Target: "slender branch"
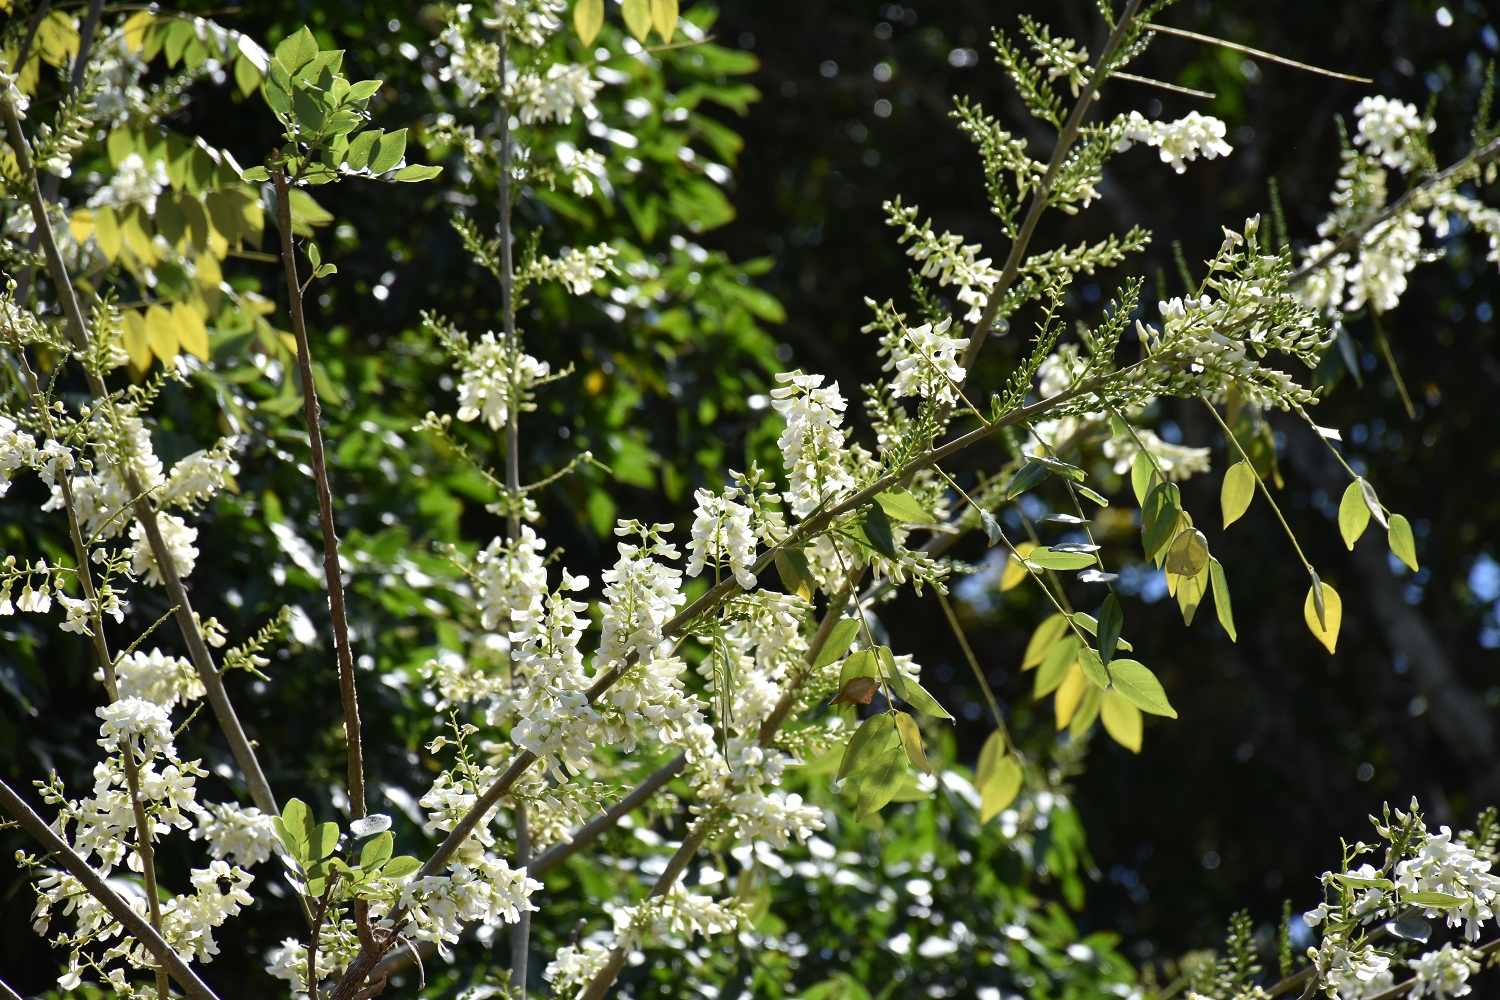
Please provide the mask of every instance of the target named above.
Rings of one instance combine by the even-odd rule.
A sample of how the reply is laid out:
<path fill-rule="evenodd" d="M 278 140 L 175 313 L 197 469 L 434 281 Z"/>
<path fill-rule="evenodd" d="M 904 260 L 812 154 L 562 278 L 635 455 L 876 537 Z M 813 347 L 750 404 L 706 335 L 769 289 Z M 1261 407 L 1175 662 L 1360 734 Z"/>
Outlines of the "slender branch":
<path fill-rule="evenodd" d="M 1206 99 L 1216 99 L 1216 94 L 1167 83 L 1150 78 L 1123 72 L 1114 72 L 1111 78 L 1139 83 L 1155 87 L 1169 91 Z"/>
<path fill-rule="evenodd" d="M 0 1000 L 24 1000 L 15 990 L 2 980 L 0 980 Z"/>
<path fill-rule="evenodd" d="M 1231 50 L 1246 53 L 1272 62 L 1329 77 L 1364 84 L 1374 83 L 1372 79 L 1329 70 L 1313 65 L 1297 61 L 1268 52 L 1188 30 L 1164 26 L 1153 22 L 1145 26 L 1147 30 L 1207 43 Z"/>
<path fill-rule="evenodd" d="M 528 875 L 540 878 L 577 852 L 589 846 L 623 817 L 641 806 L 685 768 L 687 758 L 681 754 L 657 770 L 614 805 L 576 831 L 569 842 L 556 844 L 538 856 L 527 865 Z"/>
<path fill-rule="evenodd" d="M 998 701 L 982 671 L 974 653 L 946 595 L 940 590 L 934 588 L 953 633 L 960 643 L 963 652 L 979 684 L 999 727 L 1004 730 L 1005 724 Z M 1004 737 L 1009 746 L 1010 742 L 1008 734 Z"/>
<path fill-rule="evenodd" d="M 1080 94 L 1078 100 L 1059 134 L 1057 143 L 1046 170 L 1038 182 L 1021 229 L 1012 244 L 1000 276 L 979 319 L 969 331 L 970 342 L 960 362 L 964 369 L 972 368 L 1006 293 L 1017 278 L 1029 244 L 1071 147 L 1077 138 L 1083 117 L 1092 104 L 1107 74 L 1112 57 L 1122 43 L 1135 19 L 1141 0 L 1128 0 L 1124 12 L 1112 31 L 1101 53 L 1097 67 Z"/>
<path fill-rule="evenodd" d="M 332 499 L 320 421 L 320 406 L 316 390 L 296 265 L 289 200 L 289 184 L 280 162 L 274 163 L 272 172 L 277 198 L 277 209 L 292 324 L 298 350 L 298 361 L 304 396 L 304 415 L 308 430 L 324 547 L 324 568 L 333 627 L 348 754 L 348 789 L 352 819 L 361 819 L 367 814 L 361 736 L 361 726 L 339 556 L 339 542 L 333 515 Z"/>
<path fill-rule="evenodd" d="M 173 558 L 160 533 L 155 512 L 147 501 L 135 467 L 127 463 L 122 470 L 130 494 L 137 497 L 134 509 L 154 557 L 170 601 L 177 607 L 177 621 L 192 661 L 205 688 L 221 728 L 244 775 L 252 799 L 264 813 L 278 813 L 276 801 L 229 697 L 201 632 Z M 60 253 L 45 205 L 29 146 L 14 106 L 7 96 L 0 95 L 0 112 L 20 173 L 25 179 L 28 197 L 47 265 L 66 318 L 70 340 L 80 352 L 89 349 L 87 329 L 74 287 Z M 108 391 L 101 379 L 89 373 L 87 377 L 92 396 L 101 402 L 110 399 Z"/>
<path fill-rule="evenodd" d="M 1392 376 L 1409 419 L 1415 421 L 1417 416 L 1412 400 L 1398 366 L 1378 312 L 1372 306 L 1370 314 L 1376 335 L 1376 342 Z"/>
<path fill-rule="evenodd" d="M 158 932 L 109 886 L 103 877 L 93 869 L 38 815 L 4 782 L 0 780 L 0 806 L 62 863 L 129 933 L 138 939 L 192 1000 L 217 1000 L 215 994 L 192 970 Z"/>
<path fill-rule="evenodd" d="M 1262 494 L 1277 516 L 1292 544 L 1299 558 L 1310 573 L 1315 573 L 1312 565 L 1303 552 L 1292 530 L 1259 474 L 1255 473 L 1256 482 Z M 1254 467 L 1243 447 L 1218 412 L 1216 407 L 1205 397 L 1200 397 L 1223 431 L 1228 441 L 1240 455 L 1242 460 L 1249 464 L 1254 474 Z"/>

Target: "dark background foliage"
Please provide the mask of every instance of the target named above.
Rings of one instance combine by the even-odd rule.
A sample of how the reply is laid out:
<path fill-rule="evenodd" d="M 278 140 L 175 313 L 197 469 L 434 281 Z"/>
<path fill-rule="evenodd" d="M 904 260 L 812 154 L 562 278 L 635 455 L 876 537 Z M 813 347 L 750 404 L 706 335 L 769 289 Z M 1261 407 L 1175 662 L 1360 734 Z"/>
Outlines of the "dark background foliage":
<path fill-rule="evenodd" d="M 1182 718 L 1150 725 L 1140 757 L 1098 738 L 1076 790 L 1097 877 L 1077 918 L 1084 930 L 1118 929 L 1139 965 L 1217 943 L 1229 913 L 1243 906 L 1263 925 L 1315 901 L 1317 874 L 1336 863 L 1339 837 L 1361 837 L 1367 813 L 1419 795 L 1432 823 L 1465 823 L 1500 790 L 1500 743 L 1493 734 L 1500 656 L 1479 641 L 1498 624 L 1467 586 L 1475 558 L 1500 543 L 1500 457 L 1490 403 L 1500 385 L 1492 307 L 1496 270 L 1472 235 L 1451 240 L 1445 260 L 1419 269 L 1399 310 L 1386 320 L 1418 417 L 1407 418 L 1366 320 L 1355 321 L 1362 385 L 1336 359 L 1317 374 L 1330 389 L 1316 419 L 1344 431 L 1346 454 L 1363 460 L 1387 504 L 1417 525 L 1423 572 L 1398 577 L 1373 537 L 1347 553 L 1330 518 L 1343 483 L 1301 424 L 1279 420 L 1284 507 L 1310 558 L 1345 597 L 1344 635 L 1332 658 L 1310 639 L 1300 619 L 1306 579 L 1263 502 L 1228 533 L 1216 530 L 1222 444 L 1199 404 L 1164 400 L 1159 425 L 1189 444 L 1216 445 L 1215 474 L 1190 481 L 1183 494 L 1229 572 L 1241 634 L 1233 645 L 1206 613 L 1187 629 L 1170 600 L 1126 602 L 1126 634 L 1162 676 Z M 948 117 L 953 95 L 970 95 L 1045 152 L 1048 142 L 987 56 L 988 31 L 1027 11 L 1096 50 L 1102 39 L 1093 4 L 728 2 L 715 29 L 721 43 L 758 56 L 761 98 L 743 118 L 724 108 L 711 112 L 744 136 L 731 224 L 695 238 L 739 262 L 769 256 L 775 263 L 757 283 L 785 305 L 785 325 L 682 346 L 661 382 L 650 383 L 651 355 L 630 338 L 579 306 L 578 328 L 549 329 L 557 359 L 584 351 L 592 370 L 626 387 L 543 411 L 537 442 L 584 422 L 643 433 L 649 456 L 634 486 L 609 486 L 623 511 L 674 513 L 690 490 L 757 449 L 745 410 L 705 416 L 699 400 L 721 395 L 742 405 L 778 365 L 826 372 L 849 392 L 878 373 L 863 297 L 905 299 L 907 262 L 879 207 L 895 195 L 1002 258 L 1006 247 L 986 209 L 977 156 Z M 1141 258 L 1073 286 L 1072 316 L 1093 321 L 1125 275 L 1144 275 L 1152 320 L 1156 288 L 1183 295 L 1170 244 L 1177 239 L 1196 277 L 1228 226 L 1269 208 L 1267 178 L 1277 179 L 1294 242 L 1313 239 L 1339 166 L 1336 117 L 1370 92 L 1435 106 L 1440 160 L 1462 153 L 1482 71 L 1497 47 L 1494 17 L 1473 0 L 1450 4 L 1447 27 L 1427 0 L 1236 4 L 1199 0 L 1170 8 L 1163 21 L 1376 80 L 1374 87 L 1331 80 L 1175 38 L 1159 38 L 1134 72 L 1218 94 L 1211 102 L 1125 82 L 1114 85 L 1095 114 L 1137 110 L 1176 118 L 1195 108 L 1228 121 L 1234 155 L 1175 174 L 1146 148 L 1119 157 L 1106 172 L 1101 207 L 1043 225 L 1039 245 L 1074 244 L 1142 224 L 1155 238 Z M 497 297 L 468 263 L 430 190 L 342 187 L 325 201 L 354 231 L 335 240 L 340 271 L 316 331 L 352 403 L 334 416 L 361 484 L 340 516 L 358 544 L 375 550 L 392 523 L 421 538 L 489 537 L 482 488 L 436 472 L 443 458 L 405 430 L 411 418 L 447 401 L 441 359 L 412 336 L 420 308 L 434 307 L 482 326 Z M 94 705 L 83 658 L 8 620 L 0 652 L 0 761 L 9 776 L 25 781 L 54 766 L 78 783 Z M 257 3 L 220 17 L 236 28 L 273 40 L 303 20 L 348 50 L 355 66 L 391 79 L 394 98 L 380 114 L 402 124 L 430 111 L 420 63 L 399 56 L 401 42 L 427 48 L 432 15 L 412 2 Z M 344 765 L 328 656 L 301 647 L 274 689 L 241 682 L 241 710 L 268 749 L 271 782 L 326 800 Z M 280 601 L 263 575 L 267 489 L 299 523 L 312 513 L 309 485 L 286 463 L 243 485 L 257 503 L 225 498 L 197 580 L 202 608 L 244 634 Z M 971 760 L 989 729 L 978 714 L 979 696 L 932 597 L 903 597 L 880 612 L 897 648 L 915 652 L 956 711 L 959 758 Z M 960 606 L 982 664 L 1007 706 L 1027 703 L 1031 681 L 1017 672 L 1024 642 L 1043 611 L 1025 588 Z M 265 109 L 206 94 L 184 126 L 254 162 L 276 139 Z M 372 744 L 390 750 L 392 777 L 420 775 L 423 729 L 398 691 L 367 690 Z M 27 978 L 29 892 L 14 872 L 0 891 L 0 966 L 22 988 L 44 989 L 50 972 Z M 547 502 L 549 540 L 606 559 L 583 495 L 554 490 Z M 358 599 L 400 635 L 379 653 L 405 663 L 435 640 L 399 622 L 408 595 L 372 580 Z M 998 387 L 1034 317 L 1023 315 L 985 353 L 971 385 Z M 35 499 L 18 488 L 6 500 L 3 544 L 9 552 L 39 523 Z M 211 416 L 173 399 L 163 428 L 199 426 Z M 1108 540 L 1112 564 L 1137 558 L 1128 524 Z M 527 458 L 539 469 L 568 450 L 548 444 Z M 973 473 L 998 466 L 999 451 L 972 456 Z M 270 942 L 295 928 L 257 921 Z M 385 462 L 403 480 L 399 489 L 376 475 Z M 1087 610 L 1103 596 L 1078 590 L 1073 599 Z M 977 561 L 985 555 L 973 540 L 960 553 Z M 191 752 L 227 759 L 211 742 Z M 141 604 L 138 626 L 162 611 Z M 219 599 L 234 583 L 240 605 Z"/>

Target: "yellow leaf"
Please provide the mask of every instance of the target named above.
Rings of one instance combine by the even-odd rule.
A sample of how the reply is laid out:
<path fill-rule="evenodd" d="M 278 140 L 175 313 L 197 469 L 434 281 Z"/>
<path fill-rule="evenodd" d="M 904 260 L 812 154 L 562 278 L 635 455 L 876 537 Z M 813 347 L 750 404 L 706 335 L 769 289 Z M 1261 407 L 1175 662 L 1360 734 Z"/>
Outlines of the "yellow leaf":
<path fill-rule="evenodd" d="M 584 47 L 592 44 L 601 29 L 605 14 L 604 0 L 577 0 L 574 10 L 574 27 Z"/>
<path fill-rule="evenodd" d="M 987 822 L 1011 804 L 1022 789 L 1023 769 L 1014 756 L 1006 756 L 997 763 L 988 778 L 979 789 L 982 799 L 980 815 L 981 822 Z"/>
<path fill-rule="evenodd" d="M 202 255 L 195 259 L 196 278 L 199 284 L 206 289 L 218 289 L 223 279 L 222 271 L 218 262 L 212 255 Z"/>
<path fill-rule="evenodd" d="M 76 243 L 85 244 L 94 231 L 94 214 L 90 209 L 81 208 L 73 212 L 69 219 L 70 231 Z"/>
<path fill-rule="evenodd" d="M 176 357 L 179 352 L 179 337 L 176 324 L 171 313 L 166 309 L 159 306 L 150 306 L 146 312 L 145 321 L 146 330 L 152 352 L 166 364 Z"/>
<path fill-rule="evenodd" d="M 209 360 L 210 348 L 208 332 L 203 320 L 195 310 L 189 306 L 179 302 L 173 305 L 172 318 L 176 325 L 178 339 L 183 349 L 203 361 Z"/>
<path fill-rule="evenodd" d="M 159 261 L 160 257 L 149 230 L 149 222 L 140 206 L 131 206 L 126 211 L 121 222 L 121 231 L 129 248 L 141 262 L 147 266 L 153 266 Z"/>
<path fill-rule="evenodd" d="M 79 50 L 80 38 L 76 24 L 71 16 L 61 11 L 53 11 L 43 20 L 38 29 L 35 42 L 43 60 L 54 66 L 62 66 L 66 59 L 77 54 Z"/>
<path fill-rule="evenodd" d="M 1019 585 L 1031 576 L 1021 561 L 1013 554 L 1007 560 L 1000 586 L 1001 592 L 1005 592 Z M 1016 545 L 1016 550 L 1023 559 L 1037 548 L 1037 543 L 1024 542 Z"/>
<path fill-rule="evenodd" d="M 1143 719 L 1141 711 L 1116 690 L 1111 689 L 1104 692 L 1101 708 L 1101 719 L 1105 729 L 1116 742 L 1135 753 L 1139 753 L 1142 745 Z"/>
<path fill-rule="evenodd" d="M 1338 511 L 1338 522 L 1341 535 L 1348 549 L 1352 551 L 1354 546 L 1365 530 L 1371 518 L 1370 509 L 1365 500 L 1361 481 L 1357 479 L 1347 487 L 1342 497 Z"/>
<path fill-rule="evenodd" d="M 1331 653 L 1335 652 L 1336 644 L 1341 623 L 1342 610 L 1340 597 L 1332 587 L 1325 583 L 1321 585 L 1324 608 L 1324 622 L 1320 624 L 1317 613 L 1313 589 L 1309 588 L 1304 605 L 1304 619 L 1311 632 Z"/>
<path fill-rule="evenodd" d="M 1006 756 L 1006 741 L 1004 736 L 998 729 L 991 733 L 981 748 L 975 771 L 975 787 L 981 787 L 988 782 L 996 767 Z"/>
<path fill-rule="evenodd" d="M 1067 727 L 1087 690 L 1092 685 L 1076 662 L 1057 690 L 1055 700 L 1056 729 L 1060 731 Z"/>
<path fill-rule="evenodd" d="M 122 235 L 117 217 L 110 207 L 101 207 L 93 217 L 95 239 L 101 251 L 109 262 L 115 262 L 122 247 Z"/>
<path fill-rule="evenodd" d="M 652 19 L 658 33 L 665 43 L 671 43 L 679 13 L 679 0 L 651 0 Z"/>
<path fill-rule="evenodd" d="M 1221 505 L 1223 520 L 1223 527 L 1227 527 L 1242 516 L 1250 505 L 1254 497 L 1257 480 L 1254 470 L 1249 461 L 1242 461 L 1232 466 L 1226 471 L 1221 488 Z"/>
<path fill-rule="evenodd" d="M 152 360 L 152 353 L 144 315 L 138 310 L 127 310 L 123 316 L 123 343 L 126 351 L 130 358 L 131 367 L 138 372 L 144 372 L 149 368 Z"/>
<path fill-rule="evenodd" d="M 621 12 L 627 28 L 638 42 L 644 43 L 652 25 L 652 14 L 650 0 L 623 0 Z"/>
<path fill-rule="evenodd" d="M 1068 626 L 1068 619 L 1060 612 L 1051 615 L 1038 626 L 1028 643 L 1023 659 L 1021 669 L 1024 671 L 1041 664 L 1066 631 Z"/>
<path fill-rule="evenodd" d="M 125 41 L 130 52 L 138 52 L 144 44 L 145 34 L 154 21 L 154 15 L 148 11 L 139 11 L 126 20 L 123 30 Z"/>
<path fill-rule="evenodd" d="M 1388 541 L 1391 551 L 1410 569 L 1415 573 L 1419 568 L 1415 546 L 1414 535 L 1410 524 L 1404 516 L 1397 514 L 1390 517 L 1388 527 Z"/>
<path fill-rule="evenodd" d="M 1196 577 L 1179 577 L 1168 574 L 1168 582 L 1175 581 L 1175 586 L 1172 590 L 1184 619 L 1184 624 L 1190 627 L 1197 609 L 1208 590 L 1209 582 L 1207 575 L 1200 572 Z"/>

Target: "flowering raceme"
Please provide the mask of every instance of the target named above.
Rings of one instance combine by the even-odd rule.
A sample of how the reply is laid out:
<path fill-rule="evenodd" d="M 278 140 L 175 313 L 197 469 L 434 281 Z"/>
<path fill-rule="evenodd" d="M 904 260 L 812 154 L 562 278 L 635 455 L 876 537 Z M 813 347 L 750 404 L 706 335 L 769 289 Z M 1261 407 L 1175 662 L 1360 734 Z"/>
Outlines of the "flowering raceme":
<path fill-rule="evenodd" d="M 844 451 L 847 432 L 841 429 L 846 403 L 836 382 L 824 389 L 822 375 L 806 375 L 797 371 L 777 374 L 776 379 L 782 385 L 771 393 L 774 408 L 783 416 L 785 427 L 778 440 L 789 482 L 786 498 L 794 515 L 805 517 L 822 502 L 837 498 L 855 487 L 854 479 L 844 467 Z"/>
<path fill-rule="evenodd" d="M 697 507 L 688 549 L 690 558 L 686 571 L 687 575 L 697 577 L 709 564 L 716 569 L 727 568 L 747 592 L 756 586 L 756 575 L 750 569 L 755 561 L 756 538 L 751 526 L 751 510 L 744 505 L 734 501 L 739 491 L 728 489 L 723 497 L 716 496 L 704 488 L 695 492 Z"/>

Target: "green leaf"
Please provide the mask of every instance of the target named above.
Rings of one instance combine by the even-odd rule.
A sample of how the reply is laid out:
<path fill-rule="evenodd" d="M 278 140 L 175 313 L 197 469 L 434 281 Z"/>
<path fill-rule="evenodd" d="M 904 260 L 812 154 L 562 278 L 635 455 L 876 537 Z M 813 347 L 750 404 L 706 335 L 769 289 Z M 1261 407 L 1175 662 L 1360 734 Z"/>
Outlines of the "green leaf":
<path fill-rule="evenodd" d="M 1435 891 L 1422 891 L 1401 895 L 1401 901 L 1406 904 L 1436 908 L 1450 908 L 1461 905 L 1466 902 L 1466 898 Z"/>
<path fill-rule="evenodd" d="M 1384 529 L 1389 527 L 1386 516 L 1375 490 L 1368 480 L 1361 478 L 1358 481 L 1360 485 L 1363 499 L 1372 516 Z"/>
<path fill-rule="evenodd" d="M 1176 719 L 1177 714 L 1170 704 L 1163 688 L 1156 676 L 1141 663 L 1128 659 L 1116 659 L 1108 667 L 1113 687 L 1128 701 L 1143 711 Z"/>
<path fill-rule="evenodd" d="M 324 126 L 326 118 L 324 108 L 311 92 L 303 87 L 298 87 L 292 93 L 292 106 L 298 127 L 314 133 L 320 132 Z"/>
<path fill-rule="evenodd" d="M 1112 593 L 1104 600 L 1101 610 L 1097 635 L 1099 642 L 1099 656 L 1105 665 L 1113 658 L 1123 625 L 1123 611 L 1117 597 Z M 1108 685 L 1100 682 L 1101 687 Z M 1089 669 L 1085 665 L 1085 672 Z"/>
<path fill-rule="evenodd" d="M 1380 878 L 1364 878 L 1346 875 L 1341 873 L 1334 873 L 1333 878 L 1342 884 L 1352 888 L 1361 889 L 1376 889 L 1386 891 L 1394 891 L 1395 885 L 1391 880 Z M 1411 901 L 1408 895 L 1404 900 Z"/>
<path fill-rule="evenodd" d="M 422 864 L 417 858 L 409 856 L 398 856 L 385 863 L 381 870 L 382 877 L 389 878 L 401 878 L 420 869 Z"/>
<path fill-rule="evenodd" d="M 1225 474 L 1221 489 L 1221 504 L 1224 529 L 1243 516 L 1253 500 L 1255 494 L 1257 479 L 1253 468 L 1249 462 L 1242 460 L 1229 468 Z"/>
<path fill-rule="evenodd" d="M 423 165 L 414 164 L 404 167 L 393 174 L 391 179 L 398 182 L 411 183 L 429 180 L 441 174 L 443 167 L 435 165 Z"/>
<path fill-rule="evenodd" d="M 873 652 L 880 666 L 880 674 L 887 682 L 896 696 L 904 700 L 908 699 L 908 693 L 906 681 L 895 662 L 893 654 L 888 646 L 881 645 L 874 648 Z"/>
<path fill-rule="evenodd" d="M 980 510 L 980 517 L 981 525 L 989 541 L 990 547 L 999 544 L 1003 539 L 1003 534 L 997 520 L 988 510 Z"/>
<path fill-rule="evenodd" d="M 380 79 L 357 82 L 351 85 L 345 99 L 345 103 L 355 103 L 365 101 L 377 93 L 382 83 Z"/>
<path fill-rule="evenodd" d="M 846 972 L 837 972 L 833 977 L 808 987 L 800 993 L 800 1000 L 872 1000 L 870 993 L 855 977 Z M 580 6 L 587 0 L 579 0 Z"/>
<path fill-rule="evenodd" d="M 856 652 L 847 658 L 841 668 L 840 677 L 840 686 L 847 684 L 850 680 L 860 677 L 879 677 L 878 663 L 872 650 L 866 649 Z"/>
<path fill-rule="evenodd" d="M 895 560 L 897 556 L 890 523 L 884 511 L 876 504 L 871 504 L 866 510 L 862 523 L 865 534 L 872 548 L 886 557 Z"/>
<path fill-rule="evenodd" d="M 1106 498 L 1089 488 L 1080 484 L 1075 487 L 1078 493 L 1087 498 L 1101 507 L 1109 507 L 1109 502 Z"/>
<path fill-rule="evenodd" d="M 1207 563 L 1209 552 L 1206 538 L 1201 531 L 1188 527 L 1177 534 L 1167 551 L 1164 566 L 1167 573 L 1189 578 L 1198 576 Z"/>
<path fill-rule="evenodd" d="M 927 714 L 944 719 L 952 719 L 952 717 L 929 692 L 928 692 L 917 682 L 905 677 L 904 681 L 905 691 L 904 700 L 914 708 Z"/>
<path fill-rule="evenodd" d="M 649 0 L 623 0 L 622 7 L 622 15 L 627 28 L 637 41 L 643 44 L 652 26 L 652 20 Z"/>
<path fill-rule="evenodd" d="M 1090 686 L 1083 696 L 1073 715 L 1068 727 L 1071 737 L 1075 740 L 1082 739 L 1099 716 L 1106 691 L 1096 686 Z"/>
<path fill-rule="evenodd" d="M 319 51 L 318 43 L 308 27 L 304 26 L 295 33 L 284 39 L 275 49 L 275 58 L 288 72 L 294 74 L 318 55 Z"/>
<path fill-rule="evenodd" d="M 1043 465 L 1033 461 L 1024 466 L 1011 481 L 1007 489 L 1007 499 L 1012 499 L 1033 488 L 1044 480 L 1050 475 L 1052 470 Z"/>
<path fill-rule="evenodd" d="M 300 862 L 310 861 L 308 848 L 314 828 L 311 810 L 301 799 L 292 798 L 283 807 L 282 814 L 275 822 L 276 830 L 289 854 Z"/>
<path fill-rule="evenodd" d="M 1022 670 L 1027 670 L 1042 663 L 1068 629 L 1068 618 L 1060 612 L 1055 612 L 1043 621 L 1032 634 L 1023 657 Z"/>
<path fill-rule="evenodd" d="M 976 783 L 981 796 L 980 821 L 985 824 L 1013 802 L 1021 790 L 1023 775 L 1021 764 L 1012 756 L 1004 755 L 994 764 L 986 776 L 986 780 Z"/>
<path fill-rule="evenodd" d="M 243 96 L 247 97 L 254 93 L 261 84 L 262 77 L 260 72 L 247 57 L 242 54 L 235 61 L 234 70 L 235 80 Z"/>
<path fill-rule="evenodd" d="M 390 859 L 393 851 L 393 834 L 388 830 L 383 832 L 366 843 L 361 850 L 359 866 L 364 872 L 373 871 Z"/>
<path fill-rule="evenodd" d="M 1033 455 L 1028 457 L 1030 462 L 1044 466 L 1053 472 L 1079 483 L 1085 481 L 1086 477 L 1085 471 L 1076 466 L 1045 456 Z"/>
<path fill-rule="evenodd" d="M 367 167 L 370 155 L 378 139 L 384 134 L 380 128 L 363 130 L 350 140 L 349 146 L 344 156 L 344 161 L 352 170 L 359 171 L 363 170 Z"/>
<path fill-rule="evenodd" d="M 982 746 L 976 766 L 975 775 L 975 787 L 980 788 L 989 780 L 995 768 L 1007 755 L 1007 744 L 1003 733 L 998 729 L 991 733 Z"/>
<path fill-rule="evenodd" d="M 1419 569 L 1413 534 L 1410 524 L 1403 515 L 1396 514 L 1389 517 L 1388 540 L 1391 551 L 1414 572 Z"/>
<path fill-rule="evenodd" d="M 270 175 L 267 169 L 263 166 L 253 166 L 244 170 L 242 177 L 246 182 L 265 182 L 270 180 Z"/>
<path fill-rule="evenodd" d="M 368 166 L 371 172 L 378 175 L 389 171 L 399 163 L 404 155 L 406 144 L 406 128 L 383 134 L 376 141 Z"/>
<path fill-rule="evenodd" d="M 1142 507 L 1142 525 L 1143 545 L 1147 559 L 1153 559 L 1175 536 L 1181 512 L 1179 490 L 1175 483 L 1159 483 L 1148 495 Z"/>
<path fill-rule="evenodd" d="M 1367 528 L 1371 515 L 1370 510 L 1365 501 L 1362 480 L 1356 479 L 1345 490 L 1340 503 L 1338 513 L 1338 522 L 1341 535 L 1348 549 L 1352 551 L 1355 544 Z"/>
<path fill-rule="evenodd" d="M 337 824 L 333 822 L 326 822 L 316 827 L 309 839 L 309 857 L 315 861 L 328 858 L 336 849 L 340 834 L 340 830 Z"/>
<path fill-rule="evenodd" d="M 886 753 L 865 773 L 860 785 L 856 811 L 856 821 L 862 821 L 888 804 L 900 788 L 906 775 L 907 759 L 902 747 L 898 745 Z"/>
<path fill-rule="evenodd" d="M 266 80 L 264 92 L 267 103 L 275 113 L 284 118 L 290 116 L 292 107 L 290 94 L 275 78 Z"/>
<path fill-rule="evenodd" d="M 834 625 L 812 665 L 814 669 L 822 668 L 843 657 L 858 634 L 860 627 L 860 620 L 856 618 L 846 618 L 840 620 Z"/>
<path fill-rule="evenodd" d="M 1223 567 L 1217 559 L 1210 557 L 1210 577 L 1213 597 L 1219 622 L 1231 639 L 1237 642 L 1237 634 L 1233 618 L 1231 599 Z"/>
<path fill-rule="evenodd" d="M 803 574 L 793 561 L 787 550 L 781 549 L 776 552 L 774 563 L 785 591 L 789 594 L 796 594 L 807 600 L 812 599 L 813 582 L 808 574 Z M 805 566 L 805 556 L 803 562 Z"/>
<path fill-rule="evenodd" d="M 1116 742 L 1135 753 L 1139 753 L 1142 745 L 1143 721 L 1140 710 L 1126 699 L 1119 689 L 1111 688 L 1103 692 L 1100 709 L 1100 717 L 1106 731 Z"/>
<path fill-rule="evenodd" d="M 1097 688 L 1102 689 L 1109 686 L 1110 681 L 1109 674 L 1099 653 L 1085 645 L 1079 648 L 1078 662 L 1085 677 Z"/>
<path fill-rule="evenodd" d="M 1062 684 L 1068 672 L 1077 660 L 1080 642 L 1077 636 L 1071 634 L 1062 638 L 1051 650 L 1041 664 L 1034 682 L 1033 698 L 1039 699 L 1053 692 Z"/>
<path fill-rule="evenodd" d="M 865 720 L 850 739 L 836 776 L 839 781 L 850 775 L 857 775 L 874 765 L 891 746 L 896 734 L 894 719 L 889 713 L 880 713 Z"/>
<path fill-rule="evenodd" d="M 906 713 L 898 711 L 895 715 L 895 729 L 899 736 L 909 762 L 920 770 L 927 774 L 932 774 L 932 768 L 924 752 L 919 729 L 913 717 Z"/>
<path fill-rule="evenodd" d="M 1042 569 L 1063 570 L 1083 569 L 1096 563 L 1096 558 L 1092 554 L 1079 552 L 1055 551 L 1048 547 L 1044 546 L 1032 550 L 1026 557 L 1026 561 Z"/>
<path fill-rule="evenodd" d="M 935 522 L 933 515 L 922 507 L 907 490 L 898 488 L 880 493 L 875 499 L 890 518 L 898 522 L 921 524 L 930 524 Z"/>
<path fill-rule="evenodd" d="M 1137 500 L 1137 504 L 1143 506 L 1151 490 L 1160 480 L 1149 455 L 1145 450 L 1141 449 L 1137 451 L 1132 464 L 1131 478 L 1132 488 Z"/>

